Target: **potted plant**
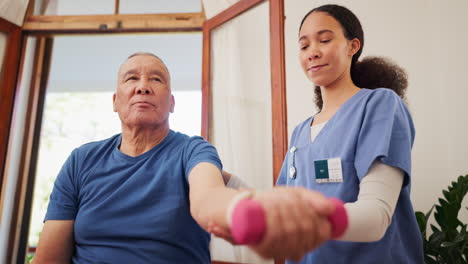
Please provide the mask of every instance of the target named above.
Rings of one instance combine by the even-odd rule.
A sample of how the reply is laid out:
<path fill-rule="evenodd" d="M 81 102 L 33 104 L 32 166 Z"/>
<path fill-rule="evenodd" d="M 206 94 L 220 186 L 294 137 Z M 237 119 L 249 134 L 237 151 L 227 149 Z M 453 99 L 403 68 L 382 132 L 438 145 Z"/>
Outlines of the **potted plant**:
<path fill-rule="evenodd" d="M 459 263 L 468 264 L 468 239 L 467 224 L 461 222 L 458 218 L 458 214 L 462 206 L 462 202 L 468 190 L 468 175 L 458 177 L 457 181 L 453 181 L 447 190 L 443 190 L 443 197 L 438 198 L 439 204 L 435 205 L 425 214 L 419 211 L 415 213 L 421 234 L 423 238 L 424 256 L 426 264 L 457 264 Z M 430 224 L 432 234 L 428 237 L 427 230 L 428 219 L 431 215 L 434 208 L 435 208 L 434 218 L 438 226 Z M 468 211 L 468 206 L 463 209 Z"/>

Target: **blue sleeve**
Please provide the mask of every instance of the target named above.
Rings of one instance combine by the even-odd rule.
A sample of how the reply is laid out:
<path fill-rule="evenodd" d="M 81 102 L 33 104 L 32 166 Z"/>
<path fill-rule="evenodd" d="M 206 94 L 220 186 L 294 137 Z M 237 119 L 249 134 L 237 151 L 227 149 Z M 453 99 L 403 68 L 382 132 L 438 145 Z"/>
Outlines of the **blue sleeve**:
<path fill-rule="evenodd" d="M 222 164 L 215 147 L 201 137 L 198 136 L 190 138 L 189 142 L 185 151 L 185 155 L 184 159 L 185 163 L 185 176 L 188 181 L 188 176 L 191 170 L 198 164 L 202 162 L 207 162 L 215 165 L 218 169 L 222 170 Z"/>
<path fill-rule="evenodd" d="M 78 188 L 76 180 L 77 157 L 77 150 L 75 149 L 68 158 L 64 164 L 57 177 L 51 194 L 46 215 L 44 221 L 49 220 L 74 220 L 78 210 Z"/>
<path fill-rule="evenodd" d="M 303 127 L 304 122 L 303 122 L 294 128 L 288 148 L 288 150 L 285 155 L 280 173 L 277 180 L 276 185 L 287 185 L 288 169 L 289 152 L 290 154 L 289 150 L 291 149 L 291 145 L 295 144 L 298 131 L 299 130 L 302 125 Z M 310 118 L 305 121 L 306 123 L 310 123 Z"/>
<path fill-rule="evenodd" d="M 402 169 L 405 173 L 404 187 L 410 182 L 411 168 L 411 151 L 415 135 L 415 130 L 411 116 L 405 104 L 397 94 L 390 90 L 386 89 L 382 89 L 369 99 L 366 106 L 366 110 L 359 134 L 357 144 L 355 160 L 355 165 L 360 181 L 367 174 L 370 167 L 375 160 L 378 160 L 385 164 Z"/>

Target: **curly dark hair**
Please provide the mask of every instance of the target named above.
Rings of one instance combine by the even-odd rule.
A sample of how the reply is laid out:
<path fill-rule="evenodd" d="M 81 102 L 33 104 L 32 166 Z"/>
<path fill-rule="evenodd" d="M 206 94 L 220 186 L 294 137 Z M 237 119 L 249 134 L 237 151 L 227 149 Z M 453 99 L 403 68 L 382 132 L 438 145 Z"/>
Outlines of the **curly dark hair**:
<path fill-rule="evenodd" d="M 396 92 L 402 99 L 406 101 L 405 94 L 408 84 L 406 71 L 388 58 L 380 57 L 367 57 L 360 61 L 358 61 L 364 45 L 364 33 L 360 22 L 354 13 L 345 7 L 337 5 L 330 4 L 318 7 L 311 10 L 305 15 L 300 24 L 299 31 L 307 17 L 314 12 L 324 12 L 328 14 L 338 21 L 343 29 L 344 35 L 349 41 L 356 38 L 360 41 L 361 45 L 360 49 L 353 55 L 351 63 L 351 78 L 355 85 L 361 88 L 373 89 L 378 88 L 389 88 Z M 322 109 L 323 104 L 320 87 L 316 86 L 314 91 L 315 95 L 315 102 L 318 108 Z"/>

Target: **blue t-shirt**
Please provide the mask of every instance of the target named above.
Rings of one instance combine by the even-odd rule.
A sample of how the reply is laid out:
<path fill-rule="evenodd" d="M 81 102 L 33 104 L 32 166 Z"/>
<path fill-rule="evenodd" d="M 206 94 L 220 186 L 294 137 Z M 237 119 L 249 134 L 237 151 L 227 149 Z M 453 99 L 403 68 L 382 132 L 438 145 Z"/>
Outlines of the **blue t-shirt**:
<path fill-rule="evenodd" d="M 171 130 L 162 142 L 150 150 L 136 157 L 127 156 L 118 150 L 122 136 L 119 134 L 105 140 L 86 144 L 74 150 L 64 165 L 57 178 L 51 196 L 45 220 L 74 220 L 75 251 L 72 260 L 76 263 L 210 263 L 209 243 L 210 235 L 201 228 L 191 216 L 190 210 L 188 176 L 192 168 L 200 162 L 209 162 L 221 169 L 222 165 L 214 147 L 200 137 L 189 137 Z"/>
<path fill-rule="evenodd" d="M 313 117 L 309 118 L 297 126 L 293 133 L 288 151 L 277 184 L 292 186 L 301 186 L 318 191 L 329 197 L 336 197 L 346 202 L 355 202 L 358 196 L 360 180 L 367 174 L 374 160 L 402 169 L 405 173 L 404 182 L 391 223 L 382 239 L 376 242 L 366 243 L 361 242 L 329 241 L 307 255 L 300 263 L 318 263 L 322 264 L 331 263 L 335 264 L 344 263 L 423 263 L 423 257 L 422 238 L 420 234 L 410 199 L 411 149 L 414 141 L 415 131 L 410 114 L 404 102 L 392 90 L 381 88 L 373 90 L 362 89 L 345 103 L 325 125 L 311 144 L 310 127 Z M 338 172 L 331 170 L 329 166 L 339 170 L 339 166 L 329 162 L 341 160 L 341 168 L 342 182 L 332 180 L 332 174 L 336 176 Z M 324 180 L 323 172 L 328 170 L 328 179 Z"/>

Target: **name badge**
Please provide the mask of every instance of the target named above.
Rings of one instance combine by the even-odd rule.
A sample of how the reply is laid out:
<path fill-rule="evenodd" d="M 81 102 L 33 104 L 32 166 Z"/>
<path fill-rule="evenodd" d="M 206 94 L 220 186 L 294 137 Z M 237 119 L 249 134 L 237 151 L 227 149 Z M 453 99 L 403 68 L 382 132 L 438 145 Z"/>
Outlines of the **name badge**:
<path fill-rule="evenodd" d="M 332 183 L 343 182 L 343 178 L 341 162 L 341 158 L 331 158 L 333 159 L 323 160 L 318 160 L 314 161 L 316 182 L 319 183 Z"/>

